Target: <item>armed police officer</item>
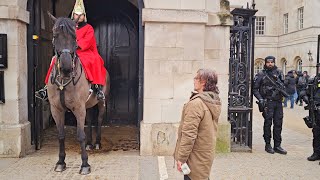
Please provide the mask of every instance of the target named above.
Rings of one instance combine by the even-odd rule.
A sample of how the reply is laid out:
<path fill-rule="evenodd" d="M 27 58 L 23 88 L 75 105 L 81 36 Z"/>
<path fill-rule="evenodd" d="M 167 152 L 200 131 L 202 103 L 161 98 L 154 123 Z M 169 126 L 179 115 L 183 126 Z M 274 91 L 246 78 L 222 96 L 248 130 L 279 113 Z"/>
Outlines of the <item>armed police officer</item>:
<path fill-rule="evenodd" d="M 306 124 L 309 128 L 312 128 L 313 136 L 313 154 L 307 158 L 307 160 L 312 161 L 320 160 L 320 76 L 319 69 L 320 65 L 318 62 L 317 64 L 317 75 L 313 78 L 308 79 L 308 84 L 306 90 L 301 92 L 300 95 L 306 104 L 305 109 L 310 111 L 309 112 L 309 116 L 305 117 L 304 120 Z"/>
<path fill-rule="evenodd" d="M 283 120 L 283 112 L 282 101 L 283 97 L 289 95 L 285 92 L 285 88 L 283 82 L 284 77 L 281 71 L 277 69 L 277 66 L 275 66 L 275 56 L 267 56 L 265 59 L 264 69 L 256 75 L 254 81 L 253 94 L 258 100 L 259 111 L 262 112 L 262 116 L 264 117 L 264 131 L 263 136 L 266 144 L 265 147 L 265 151 L 272 154 L 277 153 L 283 154 L 287 154 L 287 151 L 282 148 L 281 145 L 282 140 L 281 135 Z M 273 132 L 274 148 L 272 148 L 271 143 L 271 128 L 273 122 Z"/>

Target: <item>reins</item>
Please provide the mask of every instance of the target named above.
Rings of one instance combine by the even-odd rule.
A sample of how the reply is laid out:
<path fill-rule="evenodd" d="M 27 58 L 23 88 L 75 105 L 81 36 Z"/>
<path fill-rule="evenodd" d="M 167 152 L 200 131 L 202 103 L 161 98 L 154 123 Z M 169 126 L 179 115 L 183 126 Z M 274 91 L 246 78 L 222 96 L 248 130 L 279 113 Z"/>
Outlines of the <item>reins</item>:
<path fill-rule="evenodd" d="M 61 70 L 61 62 L 60 57 L 56 51 L 55 55 L 56 59 L 55 66 L 54 70 L 51 73 L 51 83 L 57 85 L 58 89 L 59 91 L 60 89 L 60 101 L 62 105 L 65 109 L 68 109 L 65 104 L 65 93 L 64 93 L 67 86 L 72 82 L 73 85 L 75 86 L 79 81 L 81 77 L 83 69 L 82 68 L 79 57 L 77 56 L 76 52 L 73 53 L 72 64 L 72 71 L 69 75 L 68 77 L 62 77 Z M 63 53 L 70 53 L 70 50 L 68 49 L 63 49 L 60 55 Z M 78 74 L 77 73 L 78 63 L 80 67 L 80 75 L 76 78 Z"/>

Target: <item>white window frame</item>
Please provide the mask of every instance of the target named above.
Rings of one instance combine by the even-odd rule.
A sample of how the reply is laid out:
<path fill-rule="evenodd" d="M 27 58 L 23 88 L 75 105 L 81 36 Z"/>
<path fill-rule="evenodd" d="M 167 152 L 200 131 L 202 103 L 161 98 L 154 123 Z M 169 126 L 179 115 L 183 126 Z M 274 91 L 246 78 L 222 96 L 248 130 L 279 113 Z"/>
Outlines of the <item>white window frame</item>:
<path fill-rule="evenodd" d="M 254 74 L 256 74 L 260 72 L 264 69 L 264 61 L 262 60 L 256 60 L 254 64 Z"/>
<path fill-rule="evenodd" d="M 266 25 L 266 17 L 264 16 L 257 16 L 256 19 L 256 27 L 255 31 L 256 35 L 265 35 Z"/>
<path fill-rule="evenodd" d="M 304 15 L 304 7 L 300 7 L 299 9 L 298 7 L 298 30 L 299 30 L 303 29 L 304 23 L 303 25 Z"/>
<path fill-rule="evenodd" d="M 288 13 L 287 13 L 283 15 L 284 20 L 283 18 L 284 32 L 284 34 L 287 34 L 288 32 L 288 16 L 289 18 Z"/>

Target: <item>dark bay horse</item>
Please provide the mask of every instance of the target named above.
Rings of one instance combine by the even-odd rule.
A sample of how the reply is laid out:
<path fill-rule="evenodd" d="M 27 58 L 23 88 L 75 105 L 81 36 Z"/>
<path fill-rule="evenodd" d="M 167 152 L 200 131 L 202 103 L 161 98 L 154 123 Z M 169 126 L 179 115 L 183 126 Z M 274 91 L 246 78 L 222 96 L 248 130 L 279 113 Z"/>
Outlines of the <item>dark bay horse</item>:
<path fill-rule="evenodd" d="M 54 66 L 51 72 L 48 84 L 48 97 L 52 115 L 57 127 L 59 143 L 59 160 L 56 164 L 55 171 L 60 172 L 64 171 L 66 169 L 65 156 L 66 156 L 65 149 L 65 132 L 64 128 L 65 122 L 65 112 L 69 110 L 75 115 L 77 122 L 77 138 L 80 143 L 81 149 L 81 154 L 82 164 L 79 174 L 88 174 L 92 171 L 88 162 L 88 155 L 86 151 L 86 137 L 84 129 L 85 121 L 87 113 L 87 109 L 97 105 L 99 110 L 96 143 L 96 148 L 100 148 L 101 130 L 101 126 L 103 117 L 106 110 L 106 101 L 98 101 L 95 92 L 90 91 L 91 85 L 86 78 L 82 65 L 76 53 L 77 46 L 75 28 L 76 30 L 76 23 L 70 19 L 61 17 L 57 19 L 51 15 L 49 16 L 54 20 L 53 33 L 53 44 L 56 58 Z M 110 89 L 110 82 L 109 75 L 107 72 L 106 82 L 107 86 L 103 87 L 106 98 L 109 93 Z M 88 145 L 91 145 L 91 135 L 90 133 Z"/>

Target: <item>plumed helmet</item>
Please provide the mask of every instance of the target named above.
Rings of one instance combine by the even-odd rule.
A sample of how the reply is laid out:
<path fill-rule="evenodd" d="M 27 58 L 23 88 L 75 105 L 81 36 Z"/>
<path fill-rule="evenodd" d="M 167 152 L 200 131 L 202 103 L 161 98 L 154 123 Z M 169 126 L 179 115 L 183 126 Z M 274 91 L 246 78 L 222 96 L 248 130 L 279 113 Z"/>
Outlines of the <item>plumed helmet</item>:
<path fill-rule="evenodd" d="M 77 14 L 79 15 L 84 14 L 85 16 L 85 22 L 87 22 L 87 19 L 84 5 L 83 0 L 76 0 L 74 7 L 74 8 L 71 15 L 71 19 L 73 19 L 73 14 Z"/>

